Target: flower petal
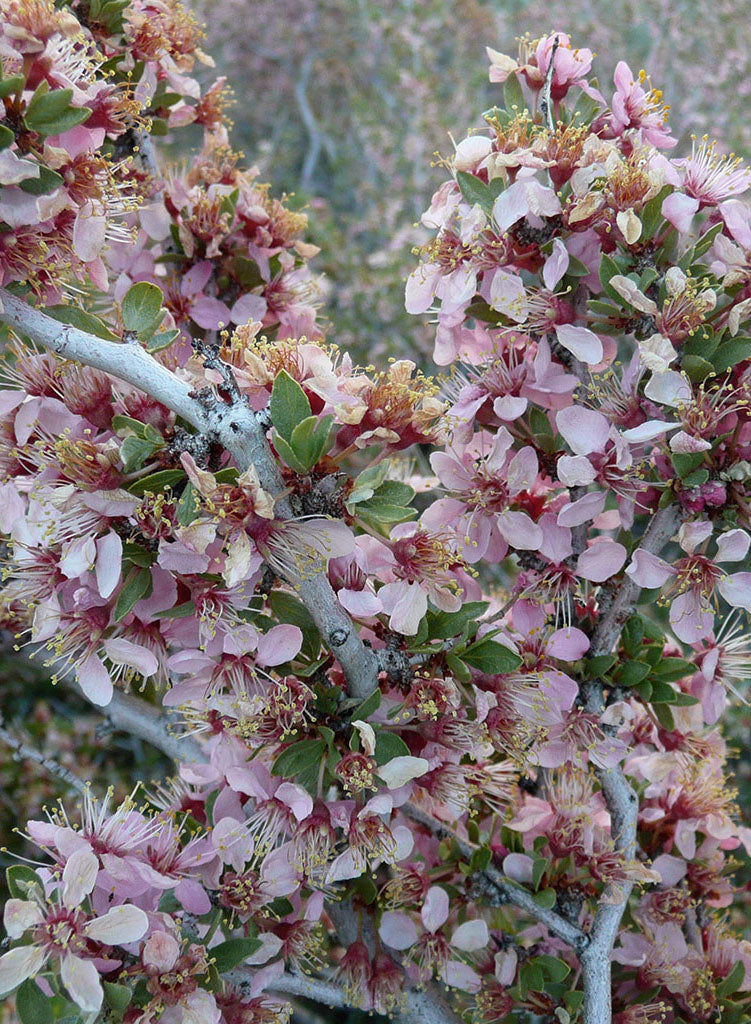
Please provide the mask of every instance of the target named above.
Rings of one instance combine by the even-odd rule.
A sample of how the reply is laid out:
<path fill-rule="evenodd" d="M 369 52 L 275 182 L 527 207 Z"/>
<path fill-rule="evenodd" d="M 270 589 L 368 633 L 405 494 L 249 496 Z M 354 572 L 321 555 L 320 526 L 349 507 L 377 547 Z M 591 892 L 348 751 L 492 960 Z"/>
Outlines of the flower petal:
<path fill-rule="evenodd" d="M 142 938 L 148 929 L 149 924 L 147 915 L 143 910 L 130 904 L 113 907 L 104 915 L 89 921 L 84 928 L 86 935 L 91 939 L 111 945 L 120 945 L 134 942 Z"/>

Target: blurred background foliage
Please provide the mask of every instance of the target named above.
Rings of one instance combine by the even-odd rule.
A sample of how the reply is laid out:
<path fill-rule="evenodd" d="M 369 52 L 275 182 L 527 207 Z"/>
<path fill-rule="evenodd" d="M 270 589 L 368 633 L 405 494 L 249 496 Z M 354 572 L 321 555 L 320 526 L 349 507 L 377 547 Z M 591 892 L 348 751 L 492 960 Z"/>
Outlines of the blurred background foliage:
<path fill-rule="evenodd" d="M 691 148 L 691 135 L 716 137 L 724 150 L 751 157 L 751 20 L 740 0 L 298 0 L 193 0 L 192 7 L 207 27 L 207 48 L 234 91 L 232 142 L 278 191 L 290 192 L 311 217 L 309 237 L 323 249 L 312 266 L 326 276 L 325 315 L 331 324 L 328 339 L 363 363 L 381 362 L 390 356 L 408 357 L 428 367 L 432 348 L 432 328 L 403 312 L 403 284 L 415 260 L 411 250 L 427 238 L 416 222 L 445 175 L 435 164 L 438 154 L 449 155 L 469 128 L 482 126 L 481 112 L 499 99 L 500 87 L 488 83 L 485 45 L 515 55 L 518 37 L 567 30 L 574 43 L 594 49 L 600 88 L 609 98 L 616 61 L 626 59 L 635 72 L 644 67 L 669 104 L 677 156 Z M 133 773 L 148 782 L 163 778 L 170 768 L 157 752 L 131 737 L 107 731 L 100 718 L 70 692 L 51 687 L 48 678 L 14 650 L 9 637 L 0 657 L 6 732 L 56 761 L 102 794 L 112 785 L 117 800 L 131 790 Z M 71 809 L 79 798 L 63 780 L 13 752 L 0 738 L 0 831 L 9 856 L 36 853 L 15 830 L 63 795 Z M 740 811 L 751 826 L 751 708 L 736 703 L 724 722 L 728 739 L 737 752 L 735 775 Z M 751 872 L 745 863 L 737 875 L 740 892 L 732 916 L 751 938 Z M 361 1021 L 367 1017 L 299 1006 L 296 1024 Z M 188 152 L 173 150 L 171 156 L 187 160 Z"/>

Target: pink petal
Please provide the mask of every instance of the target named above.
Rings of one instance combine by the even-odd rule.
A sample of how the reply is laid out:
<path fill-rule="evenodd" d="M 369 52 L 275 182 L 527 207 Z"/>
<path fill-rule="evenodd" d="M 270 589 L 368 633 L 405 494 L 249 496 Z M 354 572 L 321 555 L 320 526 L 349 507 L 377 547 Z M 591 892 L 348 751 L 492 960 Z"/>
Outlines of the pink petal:
<path fill-rule="evenodd" d="M 113 685 L 109 673 L 100 659 L 96 654 L 92 654 L 77 667 L 77 680 L 84 694 L 90 701 L 98 706 L 105 706 L 109 704 L 113 695 Z"/>
<path fill-rule="evenodd" d="M 711 635 L 714 624 L 714 617 L 712 611 L 702 605 L 700 597 L 690 590 L 677 597 L 673 602 L 670 609 L 669 617 L 672 628 L 677 637 L 685 643 L 694 643 Z"/>
<path fill-rule="evenodd" d="M 213 265 L 211 261 L 207 260 L 202 260 L 196 264 L 182 276 L 180 284 L 180 291 L 183 296 L 187 298 L 191 298 L 202 291 L 211 277 L 213 270 Z"/>
<path fill-rule="evenodd" d="M 625 562 L 627 555 L 627 550 L 621 543 L 606 539 L 594 543 L 580 555 L 577 564 L 577 573 L 584 578 L 597 583 L 603 582 L 619 571 Z"/>
<path fill-rule="evenodd" d="M 418 940 L 418 933 L 413 919 L 404 913 L 387 911 L 382 915 L 379 934 L 384 943 L 395 950 L 406 950 L 415 944 Z"/>
<path fill-rule="evenodd" d="M 593 452 L 603 452 L 610 434 L 610 425 L 605 416 L 598 412 L 577 405 L 573 405 L 560 410 L 556 416 L 556 424 L 557 428 L 576 455 L 586 455 Z"/>
<path fill-rule="evenodd" d="M 0 997 L 12 991 L 28 978 L 36 975 L 43 965 L 47 957 L 45 950 L 41 947 L 36 945 L 28 945 L 15 948 L 0 957 Z"/>
<path fill-rule="evenodd" d="M 603 358 L 603 347 L 600 338 L 589 329 L 568 324 L 556 326 L 555 331 L 557 339 L 561 345 L 575 356 L 575 358 L 590 365 L 595 365 L 601 362 Z"/>
<path fill-rule="evenodd" d="M 739 572 L 721 579 L 717 585 L 718 591 L 731 607 L 742 608 L 751 613 L 751 572 Z"/>
<path fill-rule="evenodd" d="M 208 330 L 216 330 L 220 328 L 229 326 L 231 320 L 230 311 L 226 304 L 217 299 L 210 296 L 203 296 L 192 304 L 190 314 L 193 321 L 199 326 Z"/>
<path fill-rule="evenodd" d="M 717 553 L 715 559 L 718 562 L 742 561 L 747 555 L 751 544 L 751 538 L 744 530 L 734 529 L 722 534 L 717 540 Z"/>
<path fill-rule="evenodd" d="M 232 307 L 231 312 L 231 318 L 233 323 L 238 324 L 245 324 L 257 321 L 262 321 L 267 312 L 268 304 L 266 300 L 262 295 L 258 295 L 254 293 L 246 293 L 237 300 Z"/>
<path fill-rule="evenodd" d="M 631 563 L 625 572 L 640 587 L 648 589 L 656 589 L 663 586 L 672 575 L 673 571 L 668 564 L 657 556 L 638 547 L 634 552 Z"/>
<path fill-rule="evenodd" d="M 585 495 L 576 501 L 567 505 L 560 510 L 557 520 L 558 525 L 570 527 L 578 526 L 591 520 L 602 512 L 605 506 L 606 494 L 595 491 Z"/>
<path fill-rule="evenodd" d="M 682 193 L 676 192 L 666 197 L 662 204 L 661 213 L 679 232 L 684 233 L 690 229 L 694 215 L 698 211 L 700 204 L 699 200 Z"/>
<path fill-rule="evenodd" d="M 566 661 L 575 661 L 584 656 L 590 645 L 590 640 L 580 629 L 569 627 L 558 630 L 551 634 L 546 645 L 546 652 L 549 656 Z"/>
<path fill-rule="evenodd" d="M 73 1001 L 83 1010 L 90 1013 L 98 1012 L 101 1006 L 103 998 L 103 991 L 99 978 L 99 974 L 92 960 L 83 960 L 67 952 L 63 957 L 61 965 L 61 979 Z"/>
<path fill-rule="evenodd" d="M 548 290 L 553 291 L 566 272 L 570 261 L 569 254 L 560 238 L 556 238 L 553 243 L 553 247 L 551 255 L 547 258 L 542 271 L 543 281 Z"/>
<path fill-rule="evenodd" d="M 490 937 L 486 922 L 480 918 L 465 922 L 456 928 L 451 937 L 450 943 L 453 947 L 469 952 L 474 952 L 487 946 Z"/>
<path fill-rule="evenodd" d="M 110 909 L 107 913 L 88 922 L 85 926 L 85 933 L 91 939 L 111 945 L 122 945 L 137 941 L 145 934 L 149 926 L 149 921 L 145 911 L 133 905 L 121 905 Z"/>
<path fill-rule="evenodd" d="M 447 892 L 441 886 L 431 886 L 427 891 L 421 912 L 422 921 L 426 930 L 434 933 L 444 924 L 449 915 L 450 906 Z"/>
<path fill-rule="evenodd" d="M 293 625 L 283 624 L 274 627 L 266 633 L 259 636 L 256 660 L 258 664 L 270 666 L 278 665 L 291 660 L 299 653 L 303 640 L 303 634 L 299 627 Z"/>
<path fill-rule="evenodd" d="M 95 574 L 100 597 L 109 598 L 114 591 L 120 579 L 122 563 L 122 542 L 120 538 L 113 530 L 106 535 L 96 541 L 96 551 Z"/>

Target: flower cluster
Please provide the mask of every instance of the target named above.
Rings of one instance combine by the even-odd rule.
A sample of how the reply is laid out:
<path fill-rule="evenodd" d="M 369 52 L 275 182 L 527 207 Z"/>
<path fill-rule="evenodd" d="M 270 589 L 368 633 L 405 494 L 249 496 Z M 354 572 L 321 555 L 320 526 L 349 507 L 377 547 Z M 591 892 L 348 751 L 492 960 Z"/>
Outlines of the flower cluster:
<path fill-rule="evenodd" d="M 2 617 L 58 677 L 73 677 L 92 704 L 115 708 L 120 688 L 147 687 L 186 752 L 175 778 L 137 791 L 118 808 L 87 793 L 78 820 L 61 808 L 26 828 L 51 865 L 10 868 L 6 927 L 14 946 L 0 959 L 0 994 L 16 989 L 23 1007 L 54 994 L 74 1018 L 102 1007 L 127 1024 L 245 1024 L 285 1019 L 290 1007 L 276 996 L 299 974 L 332 978 L 346 1004 L 391 1015 L 405 1006 L 407 989 L 440 980 L 477 1024 L 527 1015 L 573 1020 L 607 986 L 620 1022 L 746 1019 L 751 989 L 751 951 L 722 917 L 734 896 L 728 854 L 751 840 L 738 821 L 718 722 L 727 698 L 747 677 L 751 523 L 751 209 L 739 197 L 751 184 L 749 171 L 704 140 L 676 159 L 660 94 L 621 62 L 608 100 L 588 78 L 593 57 L 561 32 L 522 46 L 517 60 L 489 50 L 491 82 L 503 83 L 503 101 L 445 162 L 447 174 L 422 221 L 433 234 L 407 284 L 407 310 L 436 315 L 436 362 L 452 370 L 436 381 L 403 358 L 382 371 L 354 365 L 316 326 L 303 217 L 273 198 L 228 148 L 217 89 L 196 102 L 157 100 L 163 83 L 189 99 L 198 34 L 178 6 L 139 3 L 123 8 L 108 36 L 90 8 L 86 26 L 56 9 L 11 38 L 32 53 L 70 37 L 77 56 L 122 34 L 121 68 L 138 68 L 142 107 L 174 126 L 199 120 L 206 144 L 191 170 L 133 177 L 140 207 L 126 216 L 135 245 L 101 235 L 102 274 L 86 264 L 86 277 L 106 295 L 94 310 L 60 309 L 59 345 L 39 341 L 33 318 L 9 351 L 0 392 L 0 527 L 8 542 Z M 65 357 L 73 327 L 114 355 L 83 366 Z M 56 225 L 37 215 L 33 230 L 56 237 Z M 48 9 L 18 2 L 12 17 Z M 18 94 L 28 128 L 29 85 Z M 617 942 L 597 947 L 608 928 Z"/>

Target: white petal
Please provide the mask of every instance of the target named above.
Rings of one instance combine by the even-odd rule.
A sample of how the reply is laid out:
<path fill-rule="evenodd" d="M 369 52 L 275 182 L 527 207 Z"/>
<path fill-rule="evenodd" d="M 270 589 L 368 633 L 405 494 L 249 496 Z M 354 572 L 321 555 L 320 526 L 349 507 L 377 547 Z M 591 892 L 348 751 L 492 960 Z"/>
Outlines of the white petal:
<path fill-rule="evenodd" d="M 71 908 L 78 907 L 86 896 L 93 890 L 99 870 L 99 861 L 95 854 L 87 847 L 82 847 L 71 854 L 65 866 L 62 877 L 63 883 L 62 899 L 66 907 Z"/>
<path fill-rule="evenodd" d="M 95 1012 L 100 1009 L 103 997 L 103 992 L 99 978 L 99 973 L 91 960 L 83 960 L 69 953 L 63 957 L 61 968 L 61 978 L 69 994 L 75 1003 L 84 1011 Z"/>
<path fill-rule="evenodd" d="M 465 951 L 475 951 L 483 948 L 489 943 L 489 933 L 485 921 L 481 919 L 468 921 L 458 927 L 454 932 L 450 941 L 452 946 Z"/>
<path fill-rule="evenodd" d="M 134 905 L 122 905 L 110 909 L 106 914 L 90 921 L 85 927 L 85 932 L 89 938 L 111 945 L 120 945 L 136 941 L 143 937 L 148 928 L 148 917 L 144 911 Z"/>
<path fill-rule="evenodd" d="M 13 898 L 7 901 L 4 911 L 4 925 L 9 937 L 13 939 L 19 938 L 27 929 L 41 923 L 44 919 L 40 909 L 35 902 Z"/>
<path fill-rule="evenodd" d="M 37 974 L 46 960 L 46 954 L 42 948 L 32 945 L 28 945 L 15 948 L 0 957 L 0 997 L 12 991 L 26 979 Z"/>
<path fill-rule="evenodd" d="M 408 756 L 397 756 L 378 768 L 378 775 L 386 784 L 389 789 L 395 789 L 404 785 L 408 782 L 427 773 L 430 769 L 429 762 L 424 758 Z"/>

